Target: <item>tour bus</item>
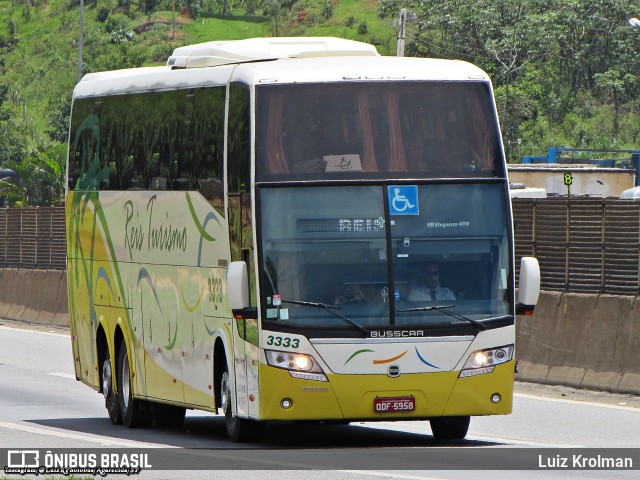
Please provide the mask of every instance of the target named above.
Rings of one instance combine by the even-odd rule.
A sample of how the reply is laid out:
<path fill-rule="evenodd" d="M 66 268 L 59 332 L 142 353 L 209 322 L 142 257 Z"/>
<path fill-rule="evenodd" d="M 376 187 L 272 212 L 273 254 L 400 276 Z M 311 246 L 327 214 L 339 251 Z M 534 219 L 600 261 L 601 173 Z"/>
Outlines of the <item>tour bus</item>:
<path fill-rule="evenodd" d="M 532 312 L 539 293 L 539 268 L 535 258 L 523 258 L 519 264 L 518 298 L 507 171 L 490 78 L 479 68 L 463 61 L 383 57 L 369 44 L 333 38 L 265 38 L 214 42 L 177 48 L 164 66 L 87 74 L 74 89 L 70 129 L 66 199 L 69 313 L 76 378 L 103 395 L 111 422 L 129 427 L 180 427 L 189 408 L 223 414 L 228 434 L 233 441 L 256 441 L 266 421 L 303 421 L 346 424 L 352 421 L 428 420 L 435 439 L 464 439 L 472 416 L 511 413 L 515 367 L 515 316 Z"/>

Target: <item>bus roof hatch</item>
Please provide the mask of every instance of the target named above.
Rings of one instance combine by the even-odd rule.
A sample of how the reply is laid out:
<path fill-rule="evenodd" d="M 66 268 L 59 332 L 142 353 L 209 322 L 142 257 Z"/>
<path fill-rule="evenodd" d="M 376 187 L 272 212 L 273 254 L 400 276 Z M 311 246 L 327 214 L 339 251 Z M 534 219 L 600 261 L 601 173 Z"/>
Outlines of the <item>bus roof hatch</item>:
<path fill-rule="evenodd" d="M 229 64 L 290 58 L 355 55 L 360 56 L 375 56 L 379 55 L 373 45 L 361 42 L 331 37 L 279 37 L 277 38 L 259 38 L 229 41 L 214 41 L 176 48 L 167 61 L 167 65 L 173 68 L 192 68 L 217 66 Z"/>

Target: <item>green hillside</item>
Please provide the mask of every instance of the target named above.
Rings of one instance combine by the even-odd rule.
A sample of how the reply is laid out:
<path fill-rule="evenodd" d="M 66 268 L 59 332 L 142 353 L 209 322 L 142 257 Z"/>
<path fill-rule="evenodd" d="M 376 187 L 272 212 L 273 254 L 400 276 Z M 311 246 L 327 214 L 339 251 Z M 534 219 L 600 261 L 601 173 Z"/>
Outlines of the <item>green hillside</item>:
<path fill-rule="evenodd" d="M 336 36 L 374 43 L 383 55 L 395 51 L 395 33 L 389 21 L 376 16 L 377 0 L 320 1 L 316 0 L 280 1 L 179 1 L 173 13 L 171 1 L 86 0 L 84 11 L 82 73 L 163 64 L 175 47 L 207 41 L 272 36 Z M 0 187 L 14 204 L 45 204 L 61 197 L 64 154 L 71 92 L 77 80 L 80 12 L 79 0 L 0 0 L 0 167 L 10 167 L 28 181 L 18 188 L 5 184 Z M 229 8 L 223 12 L 225 2 Z"/>
<path fill-rule="evenodd" d="M 374 43 L 382 55 L 395 55 L 396 45 L 394 21 L 403 7 L 408 9 L 406 55 L 462 59 L 476 64 L 488 72 L 493 81 L 508 160 L 516 163 L 522 155 L 543 154 L 549 146 L 567 147 L 635 149 L 640 148 L 640 29 L 634 28 L 627 21 L 640 14 L 640 0 L 466 0 L 278 0 L 176 0 L 176 13 L 172 12 L 173 0 L 85 0 L 82 73 L 150 65 L 162 65 L 175 47 L 212 40 L 273 36 L 334 36 Z M 0 184 L 2 193 L 18 204 L 47 204 L 60 197 L 70 97 L 78 76 L 79 0 L 0 0 L 0 166 L 17 170 L 25 181 L 21 186 Z"/>
<path fill-rule="evenodd" d="M 229 13 L 223 15 L 216 6 L 223 2 L 211 2 L 212 6 L 207 10 L 201 9 L 196 13 L 185 7 L 177 9 L 174 26 L 172 11 L 156 10 L 147 14 L 142 11 L 140 6 L 132 3 L 119 6 L 121 2 L 98 0 L 85 4 L 84 24 L 83 73 L 112 69 L 164 64 L 174 47 L 203 41 L 275 36 L 276 24 L 273 10 L 257 4 L 270 2 L 254 2 L 254 11 L 248 14 L 246 5 L 231 1 Z M 51 130 L 51 118 L 60 108 L 60 102 L 66 102 L 77 78 L 79 23 L 79 9 L 72 2 L 59 0 L 28 2 L 15 1 L 0 1 L 0 26 L 6 27 L 6 32 L 0 31 L 0 45 L 2 49 L 1 81 L 10 88 L 11 97 L 17 96 L 44 142 L 48 140 L 41 134 Z M 339 2 L 305 1 L 291 2 L 293 7 L 278 10 L 278 36 L 322 35 L 344 37 L 378 44 L 383 54 L 395 48 L 395 33 L 388 22 L 376 17 L 376 0 L 346 0 Z M 334 5 L 327 14 L 320 9 L 323 4 Z"/>

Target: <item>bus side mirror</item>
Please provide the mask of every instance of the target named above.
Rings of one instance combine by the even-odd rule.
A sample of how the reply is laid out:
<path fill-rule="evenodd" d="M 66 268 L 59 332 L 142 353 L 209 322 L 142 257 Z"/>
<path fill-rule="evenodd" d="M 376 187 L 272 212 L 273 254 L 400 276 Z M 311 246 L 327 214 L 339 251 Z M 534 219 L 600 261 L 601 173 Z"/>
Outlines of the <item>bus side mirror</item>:
<path fill-rule="evenodd" d="M 229 305 L 235 318 L 239 319 L 246 318 L 257 318 L 257 309 L 250 307 L 250 298 L 247 265 L 245 261 L 236 261 L 230 263 L 227 273 L 227 285 Z"/>
<path fill-rule="evenodd" d="M 519 281 L 519 291 L 516 306 L 516 315 L 532 315 L 540 293 L 540 271 L 539 264 L 536 258 L 532 257 L 522 257 L 521 261 Z"/>

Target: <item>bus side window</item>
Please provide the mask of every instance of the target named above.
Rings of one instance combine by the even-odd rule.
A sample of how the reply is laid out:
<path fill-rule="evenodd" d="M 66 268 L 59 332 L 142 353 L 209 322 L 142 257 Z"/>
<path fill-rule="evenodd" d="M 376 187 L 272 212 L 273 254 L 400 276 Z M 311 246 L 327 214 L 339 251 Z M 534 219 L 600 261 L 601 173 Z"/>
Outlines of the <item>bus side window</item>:
<path fill-rule="evenodd" d="M 249 168 L 250 154 L 249 147 L 250 141 L 249 92 L 247 87 L 237 83 L 233 83 L 230 88 L 228 138 L 227 170 L 228 190 L 229 193 L 244 193 L 249 191 Z"/>
<path fill-rule="evenodd" d="M 250 302 L 252 306 L 257 306 L 255 270 L 251 210 L 252 202 L 250 176 L 250 127 L 249 92 L 246 86 L 238 83 L 232 83 L 230 87 L 227 166 L 229 203 L 229 230 L 232 261 L 243 261 L 247 263 L 250 287 Z"/>
<path fill-rule="evenodd" d="M 197 179 L 196 189 L 207 199 L 220 215 L 224 216 L 224 203 L 223 166 L 225 97 L 226 87 L 221 86 L 195 90 L 195 101 L 193 119 L 193 129 L 192 136 L 195 143 L 195 158 L 198 163 L 193 176 Z"/>

